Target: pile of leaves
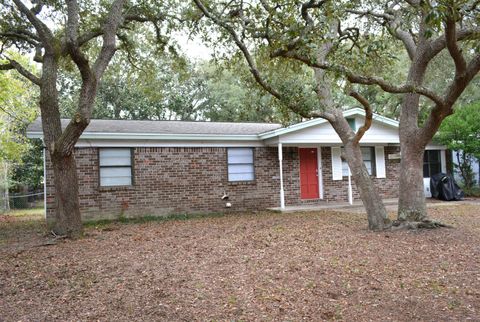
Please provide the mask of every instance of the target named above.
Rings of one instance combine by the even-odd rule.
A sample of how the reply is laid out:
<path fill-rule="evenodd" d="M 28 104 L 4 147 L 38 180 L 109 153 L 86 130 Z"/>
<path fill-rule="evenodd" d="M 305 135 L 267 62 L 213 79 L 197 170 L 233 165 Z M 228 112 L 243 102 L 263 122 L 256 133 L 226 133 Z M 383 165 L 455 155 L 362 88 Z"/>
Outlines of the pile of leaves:
<path fill-rule="evenodd" d="M 478 205 L 459 204 L 454 207 L 438 207 L 429 210 L 431 216 L 455 227 L 451 229 L 374 233 L 367 230 L 363 214 L 327 211 L 292 214 L 241 214 L 219 217 L 151 222 L 140 224 L 111 224 L 88 228 L 86 237 L 73 241 L 60 241 L 55 245 L 38 247 L 45 238 L 38 235 L 39 227 L 27 222 L 17 223 L 16 232 L 5 233 L 12 224 L 0 222 L 0 315 L 4 321 L 33 320 L 189 320 L 310 320 L 403 321 L 476 320 L 480 313 L 480 213 Z"/>

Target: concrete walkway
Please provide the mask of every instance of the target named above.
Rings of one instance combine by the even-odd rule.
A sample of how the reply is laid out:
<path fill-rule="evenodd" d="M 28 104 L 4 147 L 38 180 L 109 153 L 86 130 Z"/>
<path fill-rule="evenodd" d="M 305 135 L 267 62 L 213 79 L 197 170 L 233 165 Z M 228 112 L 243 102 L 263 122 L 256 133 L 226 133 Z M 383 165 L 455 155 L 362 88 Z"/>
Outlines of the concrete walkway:
<path fill-rule="evenodd" d="M 329 202 L 325 201 L 324 203 L 311 205 L 306 205 L 286 206 L 283 210 L 279 207 L 271 208 L 267 209 L 275 212 L 288 213 L 314 211 L 319 211 L 329 209 L 333 209 L 337 211 L 350 212 L 366 212 L 361 200 L 356 200 L 351 206 L 348 202 Z M 470 198 L 466 198 L 461 201 L 444 201 L 428 198 L 427 200 L 427 208 L 436 207 L 470 204 L 478 205 L 480 208 L 480 199 Z M 383 202 L 389 212 L 396 212 L 398 208 L 398 199 L 384 199 Z"/>

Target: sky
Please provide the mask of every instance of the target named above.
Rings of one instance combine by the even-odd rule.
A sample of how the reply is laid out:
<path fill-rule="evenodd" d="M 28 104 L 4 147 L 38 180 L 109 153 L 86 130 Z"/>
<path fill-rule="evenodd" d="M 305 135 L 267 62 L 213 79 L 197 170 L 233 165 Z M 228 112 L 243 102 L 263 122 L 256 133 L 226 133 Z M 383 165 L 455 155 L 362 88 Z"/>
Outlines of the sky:
<path fill-rule="evenodd" d="M 178 33 L 174 37 L 178 43 L 183 53 L 188 57 L 194 60 L 207 60 L 212 56 L 213 51 L 204 44 L 202 42 L 198 37 L 191 37 L 184 32 Z"/>

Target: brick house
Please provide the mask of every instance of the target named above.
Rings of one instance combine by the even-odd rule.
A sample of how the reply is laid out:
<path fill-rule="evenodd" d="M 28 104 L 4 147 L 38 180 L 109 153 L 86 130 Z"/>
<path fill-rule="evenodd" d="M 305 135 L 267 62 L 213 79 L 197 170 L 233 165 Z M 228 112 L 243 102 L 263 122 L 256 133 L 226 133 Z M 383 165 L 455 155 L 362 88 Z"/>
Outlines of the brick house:
<path fill-rule="evenodd" d="M 75 148 L 75 154 L 78 170 L 81 212 L 84 220 L 134 216 L 257 210 L 277 207 L 281 209 L 295 205 L 353 201 L 358 195 L 354 183 L 350 181 L 348 165 L 341 158 L 341 141 L 329 123 L 322 119 L 314 119 L 284 128 L 279 124 L 253 123 L 103 120 L 93 120 L 81 136 Z M 361 140 L 364 161 L 382 198 L 397 198 L 400 156 L 398 130 L 398 122 L 375 114 L 373 124 Z M 445 150 L 442 146 L 429 146 L 424 165 L 424 170 L 432 174 L 446 169 Z M 55 205 L 55 191 L 48 154 L 45 154 L 46 217 L 52 218 Z M 354 129 L 362 125 L 364 120 L 364 110 L 356 108 L 346 111 L 344 115 Z M 27 135 L 32 138 L 42 138 L 41 123 L 38 119 L 28 127 Z"/>

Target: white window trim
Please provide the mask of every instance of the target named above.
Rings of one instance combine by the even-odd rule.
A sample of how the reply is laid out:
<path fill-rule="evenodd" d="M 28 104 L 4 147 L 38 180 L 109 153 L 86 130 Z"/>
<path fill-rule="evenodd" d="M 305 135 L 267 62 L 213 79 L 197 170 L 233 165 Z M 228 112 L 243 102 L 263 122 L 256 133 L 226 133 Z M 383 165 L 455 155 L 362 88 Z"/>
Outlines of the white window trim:
<path fill-rule="evenodd" d="M 134 184 L 134 173 L 133 149 L 131 148 L 118 148 L 116 147 L 112 148 L 108 147 L 110 148 L 99 148 L 98 153 L 98 169 L 99 187 L 103 188 L 116 187 L 126 187 L 133 186 Z M 108 185 L 102 184 L 101 169 L 105 169 L 110 168 L 130 168 L 130 183 L 128 184 L 124 184 Z M 130 156 L 130 161 L 129 165 L 101 165 L 101 151 L 104 150 L 129 150 Z"/>
<path fill-rule="evenodd" d="M 255 181 L 256 178 L 254 160 L 255 160 L 254 149 L 253 147 L 241 147 L 243 148 L 235 147 L 229 147 L 225 150 L 227 150 L 227 178 L 228 182 L 234 183 L 239 182 L 251 182 Z M 251 166 L 251 179 L 245 179 L 235 180 L 230 178 L 231 173 L 230 172 L 230 166 L 232 166 L 233 165 L 240 165 Z M 230 163 L 229 160 L 229 152 L 233 150 L 247 150 L 247 149 L 251 151 L 251 162 L 239 163 Z"/>

